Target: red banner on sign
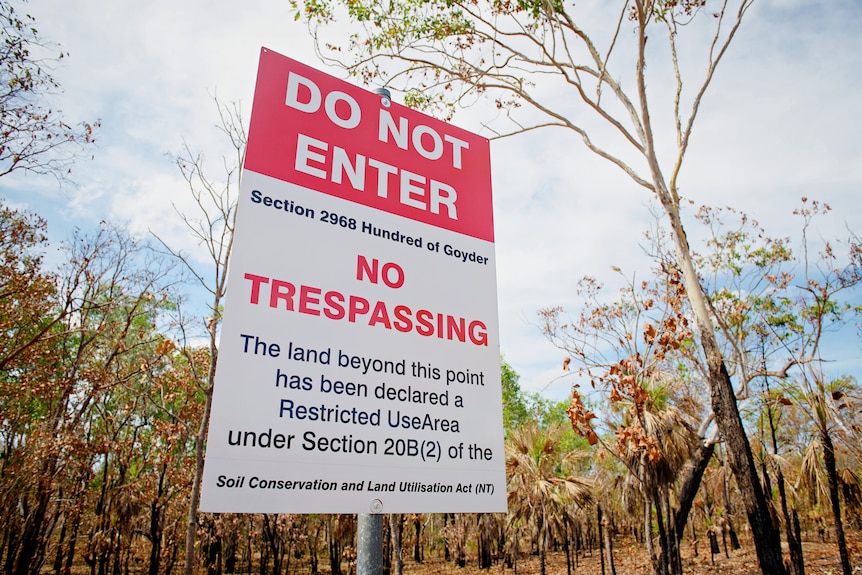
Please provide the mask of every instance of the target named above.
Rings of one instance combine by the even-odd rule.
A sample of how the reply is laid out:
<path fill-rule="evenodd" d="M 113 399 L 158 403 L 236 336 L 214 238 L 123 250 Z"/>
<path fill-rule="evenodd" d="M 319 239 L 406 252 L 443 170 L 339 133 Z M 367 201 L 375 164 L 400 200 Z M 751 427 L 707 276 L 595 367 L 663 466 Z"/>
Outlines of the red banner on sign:
<path fill-rule="evenodd" d="M 245 169 L 418 221 L 490 242 L 494 241 L 490 172 L 490 147 L 487 139 L 388 100 L 378 95 L 328 75 L 267 49 L 262 48 L 245 162 Z"/>

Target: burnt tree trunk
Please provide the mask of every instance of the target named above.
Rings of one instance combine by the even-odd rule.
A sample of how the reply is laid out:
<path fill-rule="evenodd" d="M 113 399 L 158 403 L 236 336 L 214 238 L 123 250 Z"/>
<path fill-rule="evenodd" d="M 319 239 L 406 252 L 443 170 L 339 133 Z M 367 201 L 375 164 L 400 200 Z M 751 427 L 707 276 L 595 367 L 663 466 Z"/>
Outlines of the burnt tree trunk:
<path fill-rule="evenodd" d="M 836 461 L 834 451 L 834 447 L 828 430 L 821 428 L 820 433 L 821 443 L 823 447 L 824 457 L 824 463 L 826 467 L 830 500 L 834 522 L 836 537 L 842 568 L 843 575 L 851 575 L 852 571 L 850 564 L 841 514 L 838 486 L 838 481 Z"/>
<path fill-rule="evenodd" d="M 414 535 L 413 558 L 415 563 L 422 563 L 421 544 L 421 531 L 422 527 L 420 519 L 418 515 L 414 517 Z"/>
<path fill-rule="evenodd" d="M 692 459 L 692 463 L 682 481 L 678 495 L 679 506 L 674 515 L 674 525 L 685 526 L 706 469 L 715 451 L 715 444 L 710 441 L 705 446 L 702 442 Z M 681 541 L 685 530 L 681 527 L 676 531 L 677 543 Z"/>
<path fill-rule="evenodd" d="M 776 466 L 776 479 L 780 500 L 790 558 L 790 564 L 792 575 L 804 575 L 805 572 L 801 541 L 797 536 L 789 511 L 786 492 L 786 487 L 783 473 L 780 466 Z M 772 407 L 767 404 L 767 413 L 773 451 L 774 454 L 778 455 L 778 443 Z M 767 392 L 769 392 L 769 385 L 767 380 L 766 385 Z"/>
<path fill-rule="evenodd" d="M 726 441 L 728 461 L 736 479 L 750 525 L 761 570 L 766 574 L 786 575 L 781 551 L 780 538 L 772 522 L 769 506 L 758 477 L 753 456 L 744 430 L 729 375 L 714 338 L 708 338 L 714 346 L 704 343 L 705 350 L 709 359 L 710 371 L 712 405 L 716 420 Z"/>
<path fill-rule="evenodd" d="M 603 550 L 604 548 L 604 535 L 602 511 L 601 506 L 597 504 L 597 515 L 598 537 L 598 543 L 602 575 L 606 575 L 605 559 Z"/>
<path fill-rule="evenodd" d="M 392 571 L 393 575 L 402 575 L 403 567 L 402 530 L 402 514 L 390 514 L 390 523 L 393 558 L 393 567 Z"/>
<path fill-rule="evenodd" d="M 723 358 L 714 330 L 714 323 L 693 262 L 691 249 L 680 216 L 679 200 L 675 190 L 668 190 L 661 174 L 653 146 L 650 140 L 648 157 L 653 175 L 654 191 L 658 197 L 669 220 L 677 254 L 686 296 L 695 315 L 702 348 L 706 359 L 712 408 L 717 425 L 728 447 L 728 458 L 742 497 L 754 540 L 758 560 L 762 572 L 769 575 L 787 575 L 782 556 L 778 531 L 772 523 L 769 506 L 760 483 L 752 453 L 738 408 L 732 382 Z M 645 87 L 643 83 L 643 69 L 638 69 L 639 90 L 644 106 L 646 100 Z M 642 56 L 646 40 L 643 26 L 639 26 L 639 47 Z M 639 57 L 640 66 L 645 61 Z"/>

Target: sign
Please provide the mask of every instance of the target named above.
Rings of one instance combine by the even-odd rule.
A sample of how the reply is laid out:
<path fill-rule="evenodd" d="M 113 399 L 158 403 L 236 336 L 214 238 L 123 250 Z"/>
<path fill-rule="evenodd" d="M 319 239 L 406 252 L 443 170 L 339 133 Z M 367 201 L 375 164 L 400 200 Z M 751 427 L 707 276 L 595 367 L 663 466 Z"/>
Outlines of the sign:
<path fill-rule="evenodd" d="M 208 437 L 201 510 L 217 512 L 304 513 L 494 512 L 507 510 L 489 146 L 488 140 L 407 108 L 264 48 L 261 55 L 242 178 Z"/>

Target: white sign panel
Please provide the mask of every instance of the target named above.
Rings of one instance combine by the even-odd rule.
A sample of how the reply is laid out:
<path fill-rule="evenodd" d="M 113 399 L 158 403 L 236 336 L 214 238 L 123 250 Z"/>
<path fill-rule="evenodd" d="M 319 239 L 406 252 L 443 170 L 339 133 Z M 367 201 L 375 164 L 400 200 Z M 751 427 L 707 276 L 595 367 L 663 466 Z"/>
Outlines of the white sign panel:
<path fill-rule="evenodd" d="M 240 197 L 208 439 L 201 508 L 206 511 L 288 513 L 492 512 L 506 510 L 506 494 L 489 148 L 488 140 L 394 103 L 263 48 L 261 56 Z"/>

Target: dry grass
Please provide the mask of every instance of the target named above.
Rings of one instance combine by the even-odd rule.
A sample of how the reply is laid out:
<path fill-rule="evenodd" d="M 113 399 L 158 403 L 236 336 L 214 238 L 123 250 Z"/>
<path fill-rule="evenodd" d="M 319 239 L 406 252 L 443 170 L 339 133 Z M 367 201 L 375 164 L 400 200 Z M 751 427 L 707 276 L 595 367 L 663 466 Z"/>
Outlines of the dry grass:
<path fill-rule="evenodd" d="M 737 575 L 760 574 L 754 550 L 750 540 L 743 540 L 741 549 L 720 554 L 710 557 L 708 546 L 702 541 L 699 547 L 699 553 L 695 557 L 691 543 L 683 542 L 683 570 L 686 575 L 709 575 L 718 574 Z M 475 557 L 471 557 L 467 567 L 460 568 L 436 558 L 429 559 L 419 565 L 408 559 L 404 566 L 404 575 L 540 575 L 540 564 L 537 556 L 527 556 L 518 563 L 516 572 L 498 562 L 490 570 L 482 571 L 476 565 Z M 839 575 L 841 571 L 836 545 L 831 542 L 808 541 L 803 544 L 806 575 Z M 640 545 L 623 543 L 614 548 L 616 575 L 649 575 L 651 571 L 647 555 Z M 578 564 L 572 572 L 573 575 L 602 575 L 599 555 L 595 552 L 578 558 Z M 567 575 L 565 555 L 560 552 L 548 554 L 546 569 L 548 575 Z M 862 558 L 859 554 L 862 539 L 858 533 L 853 533 L 849 542 L 851 561 L 855 573 L 862 573 Z"/>

